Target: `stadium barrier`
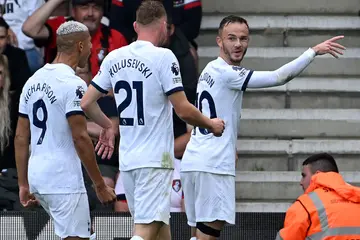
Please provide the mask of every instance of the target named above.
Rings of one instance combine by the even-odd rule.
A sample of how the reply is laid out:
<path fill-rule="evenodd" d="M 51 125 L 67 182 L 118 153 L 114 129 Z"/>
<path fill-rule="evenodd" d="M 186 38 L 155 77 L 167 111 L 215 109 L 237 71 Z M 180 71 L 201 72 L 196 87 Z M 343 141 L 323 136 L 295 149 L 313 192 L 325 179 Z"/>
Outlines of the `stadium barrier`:
<path fill-rule="evenodd" d="M 0 240 L 60 240 L 54 233 L 53 224 L 46 212 L 42 211 L 37 211 L 15 212 L 7 211 L 9 212 L 0 212 Z M 254 240 L 275 239 L 278 230 L 282 228 L 285 213 L 237 213 L 236 218 L 236 225 L 227 225 L 222 233 L 221 240 Z M 130 214 L 126 213 L 102 212 L 92 212 L 93 226 L 97 235 L 97 240 L 129 240 L 132 234 L 133 224 Z M 190 229 L 187 224 L 186 214 L 182 213 L 171 213 L 171 231 L 173 240 L 186 240 L 190 239 Z"/>

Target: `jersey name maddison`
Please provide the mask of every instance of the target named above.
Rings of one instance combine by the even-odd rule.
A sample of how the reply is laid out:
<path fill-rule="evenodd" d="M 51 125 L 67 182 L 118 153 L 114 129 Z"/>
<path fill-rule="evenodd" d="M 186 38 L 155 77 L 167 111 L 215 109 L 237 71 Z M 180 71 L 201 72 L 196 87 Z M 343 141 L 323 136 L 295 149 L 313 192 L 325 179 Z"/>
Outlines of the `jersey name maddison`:
<path fill-rule="evenodd" d="M 81 163 L 76 151 L 72 137 L 72 133 L 68 123 L 67 118 L 75 114 L 83 114 L 80 106 L 80 102 L 83 95 L 87 88 L 85 82 L 76 76 L 74 70 L 64 64 L 48 64 L 39 70 L 28 80 L 23 88 L 20 98 L 19 111 L 20 116 L 28 118 L 30 122 L 31 142 L 31 155 L 29 161 L 29 166 L 28 175 L 31 191 L 43 194 L 85 193 Z"/>
<path fill-rule="evenodd" d="M 151 167 L 173 169 L 174 149 L 174 143 L 172 113 L 172 107 L 170 102 L 168 96 L 183 89 L 178 61 L 172 52 L 168 49 L 156 47 L 149 42 L 143 41 L 137 41 L 129 45 L 113 51 L 105 58 L 96 77 L 93 80 L 91 84 L 100 91 L 106 93 L 108 89 L 113 89 L 119 115 L 120 133 L 120 145 L 119 149 L 120 171 L 127 171 L 139 168 Z"/>
<path fill-rule="evenodd" d="M 243 91 L 245 91 L 247 84 L 251 77 L 252 71 L 245 69 L 241 67 L 229 65 L 220 57 L 209 63 L 203 70 L 198 82 L 196 106 L 206 116 L 213 118 L 222 118 L 225 122 L 225 129 L 222 137 L 216 137 L 206 129 L 195 127 L 192 135 L 184 154 L 181 165 L 181 171 L 200 171 L 218 174 L 235 175 L 235 155 L 238 127 L 238 122 L 240 118 Z"/>

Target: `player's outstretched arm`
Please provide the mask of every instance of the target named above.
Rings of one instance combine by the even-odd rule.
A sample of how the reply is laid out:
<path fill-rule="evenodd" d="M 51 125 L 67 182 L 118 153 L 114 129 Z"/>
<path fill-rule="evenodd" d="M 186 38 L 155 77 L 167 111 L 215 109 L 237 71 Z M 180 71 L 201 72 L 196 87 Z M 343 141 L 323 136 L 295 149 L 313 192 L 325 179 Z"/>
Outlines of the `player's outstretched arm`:
<path fill-rule="evenodd" d="M 68 117 L 68 122 L 70 126 L 75 147 L 78 154 L 94 185 L 97 195 L 99 199 L 102 203 L 106 203 L 114 201 L 116 197 L 113 189 L 107 186 L 104 181 L 101 174 L 96 161 L 94 148 L 90 137 L 87 132 L 87 126 L 85 116 L 77 114 Z"/>
<path fill-rule="evenodd" d="M 221 136 L 224 130 L 225 126 L 224 121 L 218 118 L 210 119 L 202 114 L 199 110 L 188 101 L 183 91 L 178 91 L 168 96 L 172 104 L 177 115 L 183 120 L 189 124 L 195 126 L 199 126 L 199 127 L 208 129 L 216 136 Z"/>
<path fill-rule="evenodd" d="M 103 94 L 94 87 L 91 84 L 83 97 L 81 101 L 81 107 L 85 114 L 97 124 L 103 128 L 100 133 L 99 140 L 95 150 L 97 151 L 99 156 L 102 156 L 102 158 L 106 158 L 106 156 L 109 160 L 113 153 L 114 149 L 114 141 L 115 137 L 111 120 L 103 113 L 97 103 L 97 101 Z"/>
<path fill-rule="evenodd" d="M 321 43 L 311 48 L 306 51 L 300 56 L 294 60 L 284 65 L 278 69 L 274 71 L 254 71 L 247 85 L 248 88 L 260 88 L 277 86 L 285 84 L 300 74 L 314 59 L 316 55 L 330 54 L 336 58 L 338 58 L 338 56 L 343 54 L 342 50 L 345 50 L 345 47 L 336 42 L 345 36 L 336 36 Z"/>

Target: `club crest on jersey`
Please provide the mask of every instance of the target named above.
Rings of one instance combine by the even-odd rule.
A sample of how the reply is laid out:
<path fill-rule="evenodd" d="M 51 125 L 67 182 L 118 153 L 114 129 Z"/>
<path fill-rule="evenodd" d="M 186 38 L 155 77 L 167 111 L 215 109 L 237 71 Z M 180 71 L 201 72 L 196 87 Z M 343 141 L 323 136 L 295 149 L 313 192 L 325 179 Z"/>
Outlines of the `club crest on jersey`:
<path fill-rule="evenodd" d="M 180 75 L 179 74 L 179 70 L 180 71 L 178 66 L 176 62 L 173 62 L 171 68 L 172 73 L 176 76 Z"/>
<path fill-rule="evenodd" d="M 172 187 L 175 192 L 179 192 L 181 188 L 181 183 L 180 179 L 175 179 L 174 181 L 173 179 Z"/>
<path fill-rule="evenodd" d="M 246 69 L 242 67 L 238 66 L 232 66 L 232 68 L 234 71 L 238 71 L 239 72 L 239 76 L 242 77 L 246 74 Z"/>
<path fill-rule="evenodd" d="M 242 67 L 238 66 L 232 66 L 232 69 L 235 71 L 239 71 L 243 69 Z"/>
<path fill-rule="evenodd" d="M 85 93 L 85 91 L 82 86 L 78 86 L 76 90 L 76 95 L 79 99 L 83 99 L 82 98 Z"/>

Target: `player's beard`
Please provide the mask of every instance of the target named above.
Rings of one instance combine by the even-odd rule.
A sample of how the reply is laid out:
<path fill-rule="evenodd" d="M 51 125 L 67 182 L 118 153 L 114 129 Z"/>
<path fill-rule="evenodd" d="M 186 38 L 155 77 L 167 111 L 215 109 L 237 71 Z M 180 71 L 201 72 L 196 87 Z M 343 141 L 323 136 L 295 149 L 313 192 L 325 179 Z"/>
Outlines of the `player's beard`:
<path fill-rule="evenodd" d="M 243 59 L 246 54 L 247 50 L 247 47 L 242 53 L 242 54 L 241 58 L 238 58 L 236 59 L 231 56 L 231 47 L 229 51 L 228 48 L 223 44 L 222 43 L 224 53 L 228 58 L 229 61 L 234 65 L 240 65 Z"/>

